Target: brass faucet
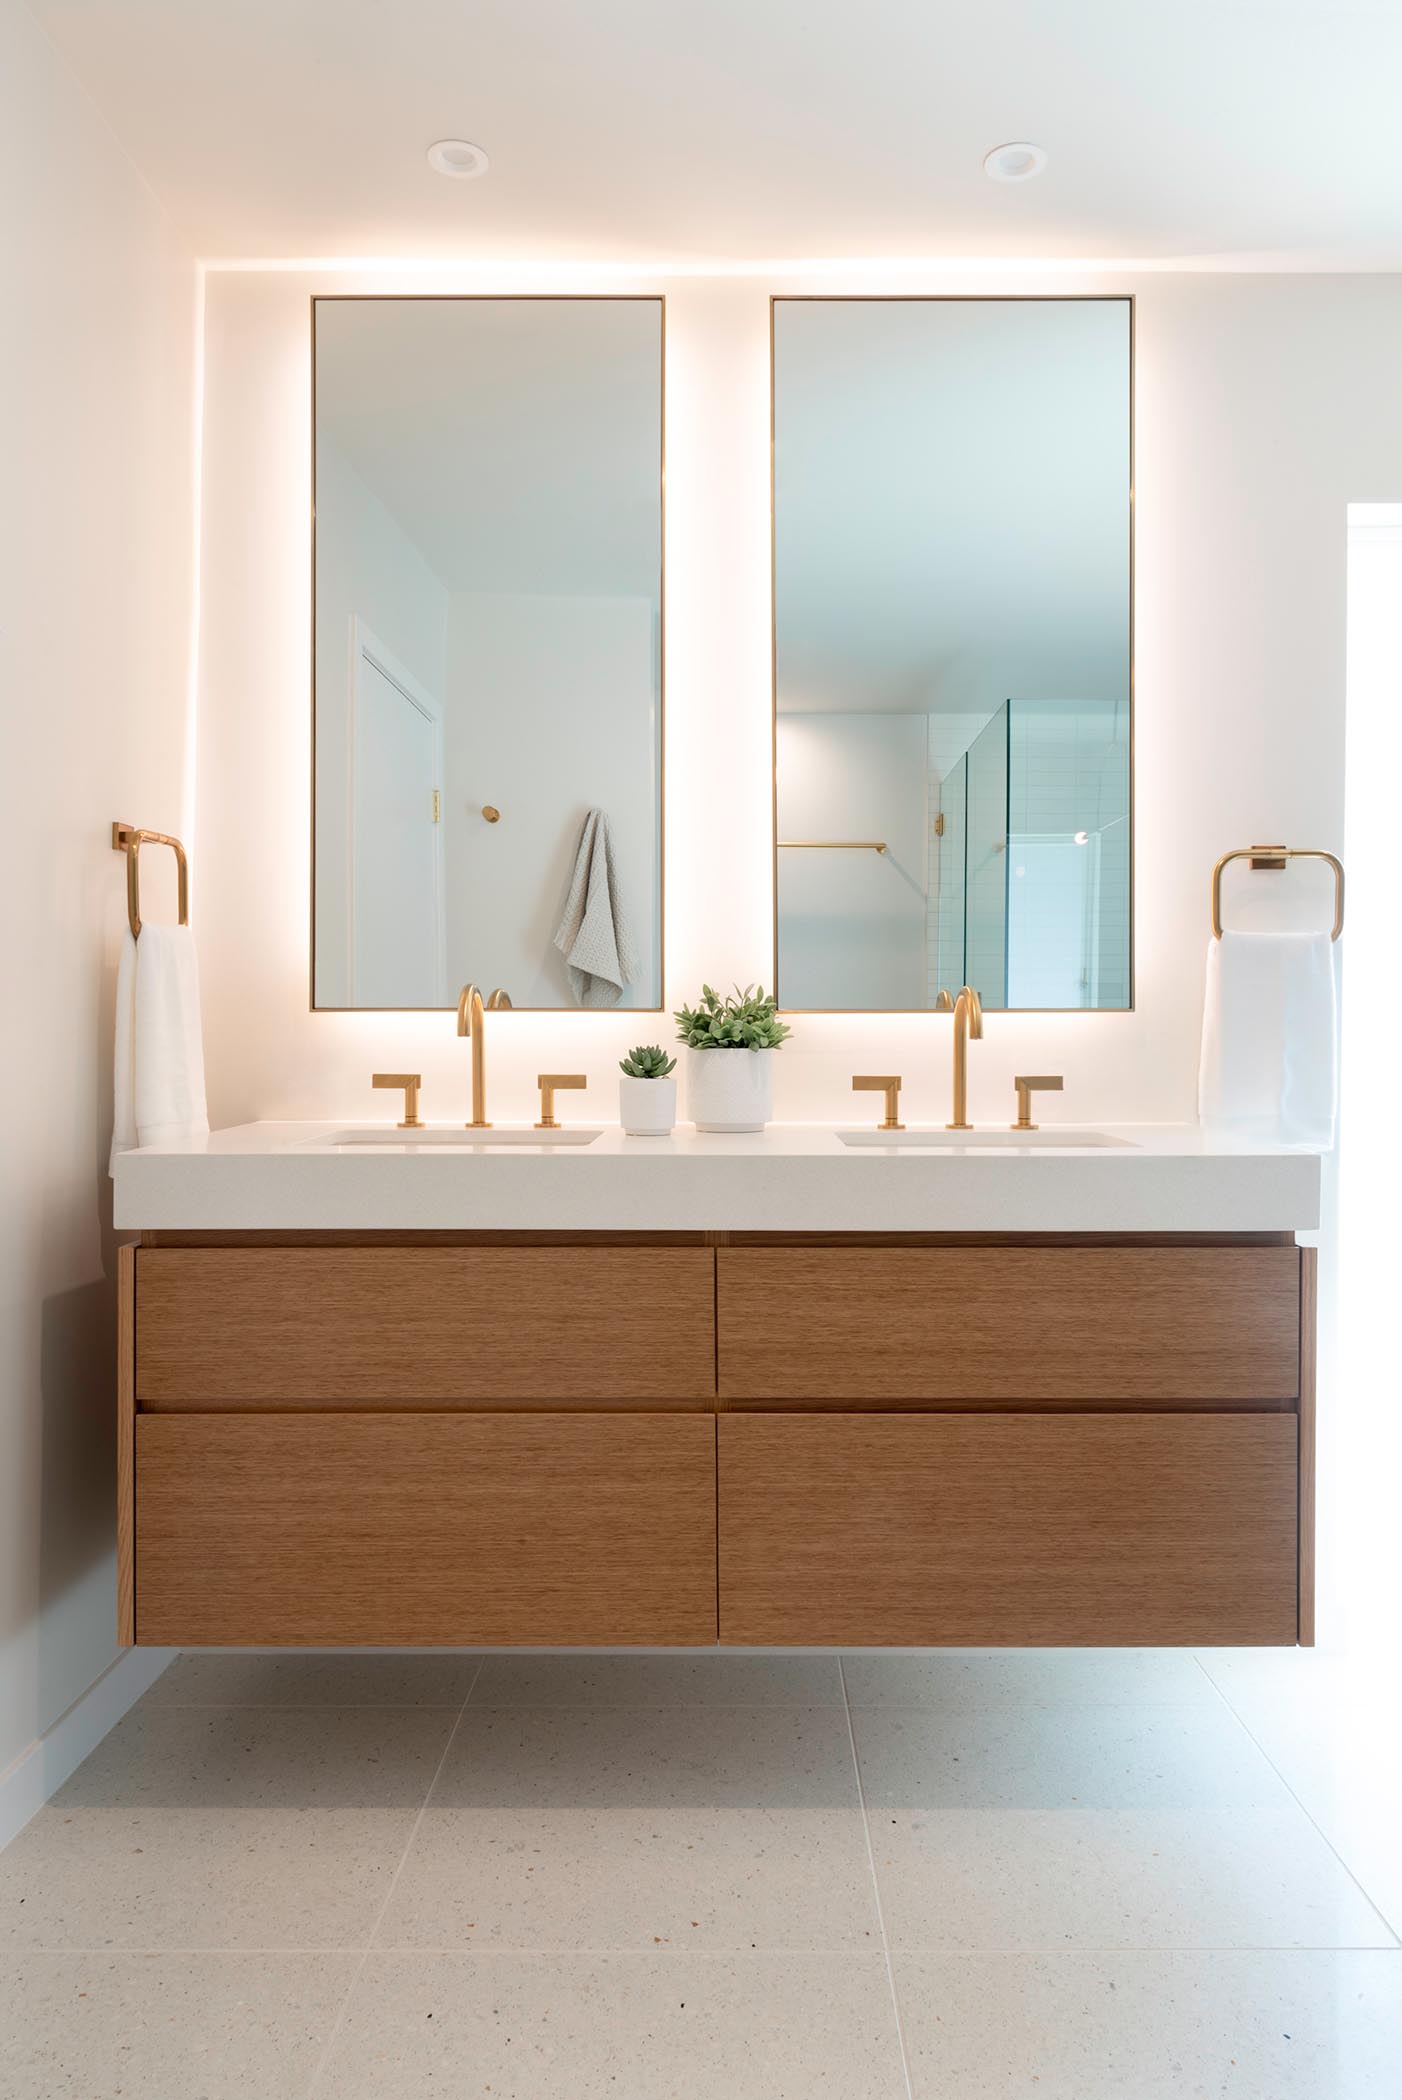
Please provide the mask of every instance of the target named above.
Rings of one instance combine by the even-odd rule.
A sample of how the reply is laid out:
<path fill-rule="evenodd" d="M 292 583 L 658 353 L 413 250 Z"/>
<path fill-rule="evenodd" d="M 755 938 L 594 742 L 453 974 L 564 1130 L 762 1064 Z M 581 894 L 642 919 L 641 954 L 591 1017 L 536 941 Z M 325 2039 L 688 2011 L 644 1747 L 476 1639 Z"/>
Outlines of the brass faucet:
<path fill-rule="evenodd" d="M 852 1082 L 853 1091 L 879 1091 L 885 1094 L 885 1117 L 876 1127 L 881 1130 L 900 1131 L 905 1127 L 898 1119 L 899 1099 L 902 1082 L 900 1075 L 853 1075 Z"/>
<path fill-rule="evenodd" d="M 543 1073 L 538 1075 L 537 1083 L 541 1093 L 541 1115 L 534 1128 L 541 1130 L 553 1130 L 561 1127 L 555 1113 L 555 1094 L 557 1090 L 581 1090 L 587 1086 L 587 1076 L 582 1074 Z"/>
<path fill-rule="evenodd" d="M 951 1130 L 967 1130 L 973 1127 L 967 1120 L 967 1043 L 970 1038 L 981 1041 L 983 1034 L 983 1013 L 978 993 L 966 984 L 962 989 L 954 1006 L 953 1055 L 953 1119 L 946 1127 Z"/>
<path fill-rule="evenodd" d="M 457 1012 L 457 1035 L 471 1037 L 472 1089 L 472 1117 L 465 1127 L 472 1129 L 485 1129 L 493 1127 L 486 1116 L 484 1011 L 489 1010 L 511 1010 L 511 1000 L 504 990 L 497 988 L 485 1003 L 476 984 L 469 982 L 461 990 Z"/>
<path fill-rule="evenodd" d="M 1030 1131 L 1038 1128 L 1031 1115 L 1032 1095 L 1035 1090 L 1062 1091 L 1064 1083 L 1062 1075 L 1018 1075 L 1014 1080 L 1017 1102 L 1017 1119 L 1010 1127 L 1014 1130 Z"/>

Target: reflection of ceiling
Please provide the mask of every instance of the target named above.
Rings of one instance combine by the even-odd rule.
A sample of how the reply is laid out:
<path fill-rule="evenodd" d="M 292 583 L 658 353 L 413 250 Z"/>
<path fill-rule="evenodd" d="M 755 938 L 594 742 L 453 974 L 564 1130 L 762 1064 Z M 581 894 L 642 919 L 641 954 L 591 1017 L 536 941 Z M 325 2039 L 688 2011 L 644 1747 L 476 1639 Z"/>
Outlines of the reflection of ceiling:
<path fill-rule="evenodd" d="M 660 305 L 652 300 L 505 300 L 367 299 L 318 302 L 316 423 L 400 524 L 448 589 L 653 597 L 660 570 Z"/>
<path fill-rule="evenodd" d="M 776 309 L 776 589 L 781 710 L 956 711 L 990 709 L 1006 698 L 1113 698 L 1125 695 L 1128 676 L 1129 369 L 1126 301 L 781 301 Z"/>
<path fill-rule="evenodd" d="M 870 0 L 857 7 L 797 0 L 406 0 L 35 0 L 35 11 L 173 215 L 204 256 L 766 257 L 950 256 L 1177 257 L 1238 252 L 1396 269 L 1402 261 L 1396 137 L 1402 8 L 1389 0 Z M 1049 150 L 1047 174 L 1023 188 L 987 183 L 979 164 L 990 147 L 1026 137 Z M 428 143 L 447 134 L 481 142 L 493 165 L 483 181 L 445 181 L 425 165 Z"/>

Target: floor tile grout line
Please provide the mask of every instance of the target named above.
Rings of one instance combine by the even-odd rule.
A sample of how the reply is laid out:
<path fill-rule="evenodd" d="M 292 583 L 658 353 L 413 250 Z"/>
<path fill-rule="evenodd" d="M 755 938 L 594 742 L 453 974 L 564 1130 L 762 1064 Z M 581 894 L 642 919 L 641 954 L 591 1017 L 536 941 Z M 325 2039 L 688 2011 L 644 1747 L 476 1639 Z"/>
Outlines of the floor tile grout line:
<path fill-rule="evenodd" d="M 30 1960 L 224 1960 L 298 1957 L 318 1961 L 356 1961 L 359 1971 L 368 1955 L 398 1958 L 535 1960 L 550 1962 L 607 1959 L 743 1962 L 750 1958 L 813 1962 L 864 1958 L 870 1951 L 859 1947 L 819 1947 L 757 1946 L 748 1941 L 744 1945 L 697 1947 L 685 1944 L 663 1947 L 633 1943 L 545 1946 L 386 1943 L 367 1949 L 359 1946 L 245 1945 L 197 1947 L 133 1946 L 8 1947 L 0 1956 L 0 1968 L 15 1968 Z M 1201 1956 L 1294 1956 L 1377 1955 L 1395 1964 L 1402 1960 L 1402 1946 L 1372 1943 L 1309 1945 L 1295 1943 L 1253 1944 L 1058 1944 L 954 1946 L 912 1944 L 902 1952 L 923 1960 L 1097 1958 L 1124 1955 L 1190 1959 Z"/>
<path fill-rule="evenodd" d="M 1234 1720 L 1256 1749 L 1354 1886 L 1392 1937 L 1396 1947 L 1402 1950 L 1402 1935 L 1332 1840 L 1218 1682 L 1196 1654 L 1194 1658 L 1205 1677 Z"/>
<path fill-rule="evenodd" d="M 915 2100 L 891 1949 L 886 1928 L 862 1777 L 843 1660 L 840 1654 L 837 1659 L 853 1770 L 871 1879 L 873 1898 L 885 1967 L 906 2100 Z"/>
<path fill-rule="evenodd" d="M 306 2100 L 314 2100 L 324 2072 L 344 2024 L 346 2014 L 375 1946 L 376 1935 L 393 1899 L 399 1880 L 416 1840 L 434 1791 L 449 1756 L 483 1666 L 480 1660 L 469 1683 L 410 1830 L 400 1858 L 391 1877 L 384 1899 L 370 1926 L 365 1945 L 349 1982 L 306 2090 Z"/>
<path fill-rule="evenodd" d="M 338 1712 L 432 1712 L 457 1714 L 461 1712 L 461 1701 L 361 1701 L 331 1700 L 319 1702 L 258 1702 L 220 1701 L 194 1702 L 160 1700 L 147 1709 L 147 1713 L 228 1712 L 233 1713 L 292 1712 L 309 1714 L 328 1714 Z"/>

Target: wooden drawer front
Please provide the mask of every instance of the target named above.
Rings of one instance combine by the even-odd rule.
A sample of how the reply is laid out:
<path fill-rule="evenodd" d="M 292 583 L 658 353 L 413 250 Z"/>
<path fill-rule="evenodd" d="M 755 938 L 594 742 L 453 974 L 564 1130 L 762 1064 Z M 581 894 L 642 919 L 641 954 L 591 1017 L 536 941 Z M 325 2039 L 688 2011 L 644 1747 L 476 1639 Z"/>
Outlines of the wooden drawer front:
<path fill-rule="evenodd" d="M 1296 1417 L 1286 1414 L 989 1415 L 722 1415 L 719 1419 L 720 1632 L 723 1643 L 893 1645 L 1293 1644 L 1297 1627 Z"/>
<path fill-rule="evenodd" d="M 711 1402 L 714 1394 L 714 1294 L 712 1256 L 706 1248 L 566 1248 L 386 1248 L 142 1249 L 137 1257 L 137 1397 L 140 1405 L 433 1404 Z"/>
<path fill-rule="evenodd" d="M 707 1415 L 143 1415 L 136 1424 L 136 1629 L 145 1644 L 702 1644 L 716 1641 L 714 1421 Z"/>
<path fill-rule="evenodd" d="M 1206 1247 L 741 1248 L 718 1251 L 719 1392 L 726 1400 L 763 1407 L 778 1401 L 882 1404 L 941 1401 L 1188 1402 L 1195 1406 L 1271 1404 L 1295 1399 L 1299 1388 L 1299 1250 L 1292 1245 Z"/>

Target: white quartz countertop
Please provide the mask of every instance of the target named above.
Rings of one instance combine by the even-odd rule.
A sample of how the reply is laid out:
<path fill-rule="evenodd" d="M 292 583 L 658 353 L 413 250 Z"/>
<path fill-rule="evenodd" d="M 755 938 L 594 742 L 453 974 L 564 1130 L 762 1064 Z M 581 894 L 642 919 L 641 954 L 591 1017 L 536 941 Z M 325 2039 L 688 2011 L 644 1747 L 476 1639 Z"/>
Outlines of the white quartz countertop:
<path fill-rule="evenodd" d="M 398 1230 L 1194 1232 L 1313 1232 L 1319 1223 L 1320 1157 L 1304 1150 L 1235 1147 L 1190 1125 L 1102 1126 L 1101 1146 L 1036 1149 L 999 1139 L 999 1149 L 980 1148 L 977 1131 L 956 1149 L 905 1149 L 878 1143 L 849 1148 L 827 1124 L 776 1124 L 755 1135 L 702 1135 L 686 1124 L 666 1138 L 630 1138 L 614 1125 L 585 1146 L 475 1145 L 466 1139 L 417 1147 L 388 1141 L 340 1150 L 331 1141 L 357 1127 L 344 1123 L 260 1122 L 216 1132 L 196 1147 L 127 1152 L 115 1164 L 114 1222 L 118 1229 L 184 1231 Z"/>

